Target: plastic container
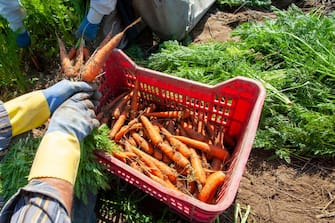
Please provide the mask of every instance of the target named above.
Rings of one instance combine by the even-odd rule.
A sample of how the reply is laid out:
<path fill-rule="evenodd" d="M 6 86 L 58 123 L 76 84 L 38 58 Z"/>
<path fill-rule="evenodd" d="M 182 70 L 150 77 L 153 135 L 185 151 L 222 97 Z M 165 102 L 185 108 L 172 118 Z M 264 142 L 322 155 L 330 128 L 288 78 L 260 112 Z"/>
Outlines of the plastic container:
<path fill-rule="evenodd" d="M 191 222 L 211 222 L 231 205 L 234 199 L 252 147 L 265 97 L 265 89 L 259 82 L 248 78 L 238 77 L 225 81 L 214 86 L 211 86 L 188 80 L 175 77 L 138 66 L 120 50 L 116 49 L 111 55 L 105 66 L 105 74 L 100 89 L 102 93 L 101 104 L 105 104 L 108 99 L 117 96 L 129 88 L 133 88 L 137 77 L 140 83 L 141 96 L 163 106 L 178 109 L 188 108 L 201 118 L 216 124 L 216 130 L 217 134 L 223 133 L 228 143 L 227 147 L 231 149 L 232 155 L 229 165 L 225 182 L 219 190 L 218 197 L 215 204 L 207 204 L 185 194 L 176 192 L 162 186 L 143 174 L 136 171 L 126 164 L 113 157 L 102 152 L 97 152 L 98 160 L 106 165 L 109 171 L 163 202 L 180 215 L 186 218 Z"/>

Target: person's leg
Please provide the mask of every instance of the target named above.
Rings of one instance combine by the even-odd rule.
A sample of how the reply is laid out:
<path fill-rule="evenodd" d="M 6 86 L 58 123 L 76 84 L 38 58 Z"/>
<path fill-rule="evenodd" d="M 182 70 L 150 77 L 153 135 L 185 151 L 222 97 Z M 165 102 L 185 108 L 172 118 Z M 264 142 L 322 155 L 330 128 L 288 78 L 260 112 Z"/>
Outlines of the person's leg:
<path fill-rule="evenodd" d="M 130 24 L 138 18 L 136 17 L 132 6 L 132 0 L 123 0 L 117 2 L 117 9 L 124 26 L 126 27 L 126 26 Z M 139 33 L 139 31 L 137 27 L 135 26 L 131 28 L 126 32 L 127 39 L 130 41 L 132 41 L 136 39 Z"/>

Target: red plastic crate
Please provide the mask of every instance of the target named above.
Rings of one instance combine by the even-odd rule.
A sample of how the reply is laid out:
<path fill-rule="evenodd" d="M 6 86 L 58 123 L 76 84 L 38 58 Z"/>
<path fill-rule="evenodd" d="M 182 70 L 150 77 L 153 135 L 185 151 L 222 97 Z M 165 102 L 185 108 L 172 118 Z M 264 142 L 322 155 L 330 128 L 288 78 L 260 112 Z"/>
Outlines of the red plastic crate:
<path fill-rule="evenodd" d="M 120 50 L 116 49 L 111 55 L 105 66 L 105 77 L 100 88 L 102 95 L 101 104 L 129 89 L 133 88 L 137 77 L 140 83 L 141 96 L 158 104 L 166 107 L 178 109 L 188 108 L 201 118 L 216 124 L 217 130 L 235 141 L 232 153 L 231 163 L 229 165 L 225 182 L 220 189 L 216 204 L 207 204 L 187 195 L 164 187 L 143 174 L 136 171 L 126 164 L 111 156 L 100 151 L 96 152 L 100 162 L 104 163 L 109 171 L 163 202 L 179 214 L 185 217 L 192 222 L 211 222 L 231 205 L 234 199 L 252 147 L 256 132 L 265 97 L 265 89 L 259 82 L 248 78 L 240 77 L 233 78 L 224 82 L 211 86 L 188 80 L 175 77 L 138 66 Z"/>

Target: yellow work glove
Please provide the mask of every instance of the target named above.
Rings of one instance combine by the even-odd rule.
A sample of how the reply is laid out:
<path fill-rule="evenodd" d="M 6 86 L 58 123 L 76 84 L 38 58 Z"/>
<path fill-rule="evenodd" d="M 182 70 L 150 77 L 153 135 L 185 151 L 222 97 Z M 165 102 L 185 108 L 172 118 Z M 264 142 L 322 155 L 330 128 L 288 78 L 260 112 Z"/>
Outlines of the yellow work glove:
<path fill-rule="evenodd" d="M 80 158 L 80 146 L 79 142 L 93 130 L 94 128 L 99 126 L 99 122 L 96 118 L 93 106 L 97 104 L 98 95 L 93 92 L 82 92 L 74 95 L 63 103 L 54 113 L 51 118 L 48 129 L 43 137 L 35 156 L 28 180 L 45 177 L 49 177 L 62 179 L 74 185 Z"/>
<path fill-rule="evenodd" d="M 4 104 L 5 109 L 8 114 L 12 130 L 12 136 L 15 136 L 30 130 L 34 128 L 38 127 L 47 121 L 50 116 L 57 108 L 61 104 L 67 99 L 74 94 L 78 92 L 85 91 L 94 91 L 92 86 L 85 82 L 75 82 L 67 80 L 63 80 L 52 86 L 44 90 L 35 91 L 21 96 L 9 101 Z"/>

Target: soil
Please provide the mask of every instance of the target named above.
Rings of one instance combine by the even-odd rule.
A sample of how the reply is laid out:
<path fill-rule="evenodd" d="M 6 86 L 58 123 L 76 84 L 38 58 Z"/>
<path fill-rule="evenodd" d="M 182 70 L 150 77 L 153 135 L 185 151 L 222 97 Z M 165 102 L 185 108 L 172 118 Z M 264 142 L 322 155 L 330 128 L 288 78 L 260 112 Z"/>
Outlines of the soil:
<path fill-rule="evenodd" d="M 289 223 L 313 222 L 326 223 L 335 222 L 335 160 L 293 159 L 290 164 L 276 158 L 272 158 L 274 152 L 258 149 L 253 149 L 250 155 L 245 171 L 241 180 L 236 198 L 232 206 L 219 218 L 224 222 L 234 222 L 234 204 L 240 204 L 242 209 L 242 214 L 245 213 L 245 209 L 249 204 L 250 208 L 250 213 L 248 217 L 248 222 L 269 222 L 274 223 L 291 222 Z M 208 12 L 190 34 L 194 43 L 200 43 L 210 40 L 225 41 L 231 39 L 230 32 L 238 25 L 244 22 L 255 20 L 260 21 L 266 18 L 275 18 L 275 14 L 263 10 L 246 8 L 242 7 L 235 9 L 218 9 L 215 5 Z M 335 4 L 330 1 L 311 1 L 295 1 L 296 4 L 305 10 L 309 10 L 321 6 L 326 7 L 331 11 Z M 273 5 L 284 10 L 293 1 L 273 1 Z M 149 208 L 155 209 L 159 209 L 160 205 L 156 203 Z M 55 72 L 58 73 L 58 66 Z"/>
<path fill-rule="evenodd" d="M 282 160 L 272 159 L 273 152 L 257 149 L 253 149 L 250 155 L 245 172 L 241 180 L 236 198 L 234 204 L 239 204 L 245 209 L 250 204 L 250 213 L 248 217 L 248 222 L 268 222 L 277 223 L 288 222 L 292 223 L 311 222 L 329 223 L 335 221 L 335 160 L 313 160 L 295 159 L 289 164 Z M 261 21 L 265 18 L 275 18 L 274 13 L 252 9 L 241 8 L 232 10 L 219 10 L 215 7 L 208 12 L 191 33 L 194 43 L 205 42 L 212 39 L 219 41 L 231 40 L 230 32 L 238 25 L 244 22 L 254 20 Z M 307 11 L 318 7 L 322 7 L 329 11 L 333 9 L 335 3 L 328 3 L 325 1 L 296 1 L 295 4 Z M 234 205 L 226 211 L 230 214 L 223 214 L 222 222 L 233 222 Z M 284 10 L 292 1 L 273 1 L 273 5 Z M 246 210 L 242 209 L 242 214 Z"/>

